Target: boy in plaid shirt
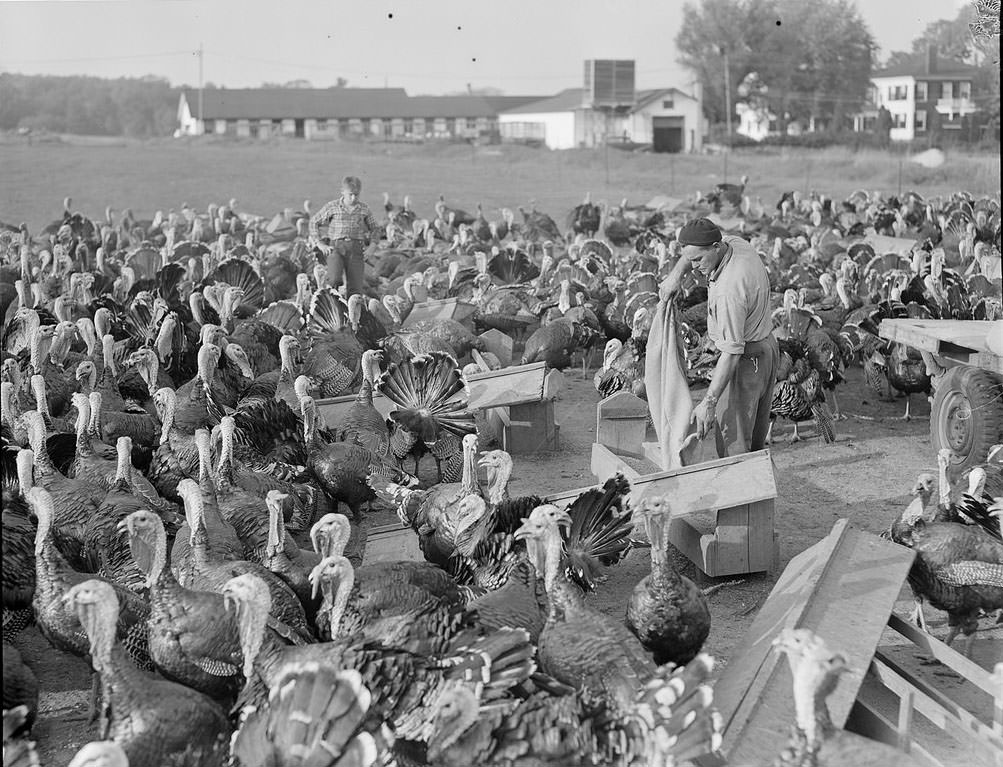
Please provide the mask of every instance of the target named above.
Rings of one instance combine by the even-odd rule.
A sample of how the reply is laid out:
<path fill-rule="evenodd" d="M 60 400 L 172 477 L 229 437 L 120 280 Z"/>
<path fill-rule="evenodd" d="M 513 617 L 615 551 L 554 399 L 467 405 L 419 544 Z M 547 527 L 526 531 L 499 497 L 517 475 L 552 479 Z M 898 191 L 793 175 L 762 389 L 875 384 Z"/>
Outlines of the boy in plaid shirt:
<path fill-rule="evenodd" d="M 346 296 L 362 293 L 365 268 L 365 259 L 375 251 L 378 240 L 376 233 L 380 230 L 368 206 L 358 200 L 361 189 L 361 180 L 353 176 L 347 176 L 342 180 L 341 197 L 326 204 L 309 220 L 309 236 L 327 258 L 327 282 L 337 290 L 344 276 L 346 284 Z M 318 228 L 327 225 L 327 236 L 322 238 Z"/>

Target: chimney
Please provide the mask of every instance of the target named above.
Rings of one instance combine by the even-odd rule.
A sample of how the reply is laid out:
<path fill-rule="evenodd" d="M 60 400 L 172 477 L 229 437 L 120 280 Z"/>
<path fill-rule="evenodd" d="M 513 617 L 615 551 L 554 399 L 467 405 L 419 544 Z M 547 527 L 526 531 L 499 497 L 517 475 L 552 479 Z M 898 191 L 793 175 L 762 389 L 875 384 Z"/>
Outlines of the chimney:
<path fill-rule="evenodd" d="M 927 49 L 926 66 L 926 74 L 935 74 L 937 67 L 937 47 L 934 45 L 929 45 Z"/>

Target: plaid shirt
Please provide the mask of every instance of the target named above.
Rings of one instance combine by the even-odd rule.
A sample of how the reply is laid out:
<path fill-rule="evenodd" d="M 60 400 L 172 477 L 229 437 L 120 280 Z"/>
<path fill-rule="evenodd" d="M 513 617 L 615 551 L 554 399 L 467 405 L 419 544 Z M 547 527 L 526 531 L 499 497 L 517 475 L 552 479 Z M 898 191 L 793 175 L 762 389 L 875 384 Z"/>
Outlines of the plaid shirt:
<path fill-rule="evenodd" d="M 320 239 L 319 226 L 328 225 L 328 236 L 331 241 L 343 238 L 350 238 L 369 241 L 372 234 L 378 231 L 379 227 L 369 208 L 365 203 L 357 202 L 354 207 L 350 208 L 339 198 L 327 203 L 315 214 L 311 218 L 309 222 L 309 235 L 315 239 Z"/>

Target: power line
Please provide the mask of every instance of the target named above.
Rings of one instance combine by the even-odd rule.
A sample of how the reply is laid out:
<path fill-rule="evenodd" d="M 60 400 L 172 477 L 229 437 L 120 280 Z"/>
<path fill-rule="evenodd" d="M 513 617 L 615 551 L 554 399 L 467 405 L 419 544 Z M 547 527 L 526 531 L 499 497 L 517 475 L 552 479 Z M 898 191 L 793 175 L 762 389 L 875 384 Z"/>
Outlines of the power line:
<path fill-rule="evenodd" d="M 80 63 L 102 61 L 114 61 L 147 58 L 153 58 L 168 57 L 194 54 L 191 50 L 181 51 L 127 55 L 93 57 L 79 58 L 47 59 L 13 59 L 18 65 L 25 64 L 56 63 Z"/>

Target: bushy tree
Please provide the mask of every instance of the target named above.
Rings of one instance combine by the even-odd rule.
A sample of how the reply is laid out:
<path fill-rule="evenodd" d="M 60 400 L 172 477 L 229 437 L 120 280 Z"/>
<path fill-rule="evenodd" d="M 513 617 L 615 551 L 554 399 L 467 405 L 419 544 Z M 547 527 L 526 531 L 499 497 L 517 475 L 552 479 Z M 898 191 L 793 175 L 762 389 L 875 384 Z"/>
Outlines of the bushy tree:
<path fill-rule="evenodd" d="M 866 98 L 875 47 L 873 38 L 851 0 L 702 0 L 699 6 L 688 3 L 676 42 L 681 63 L 694 70 L 703 85 L 705 110 L 712 121 L 723 121 L 725 114 L 723 50 L 727 49 L 733 103 L 739 86 L 753 71 L 761 84 L 756 93 L 778 117 L 782 126 L 789 120 L 814 118 L 817 124 L 841 128 L 844 115 L 859 108 Z"/>

